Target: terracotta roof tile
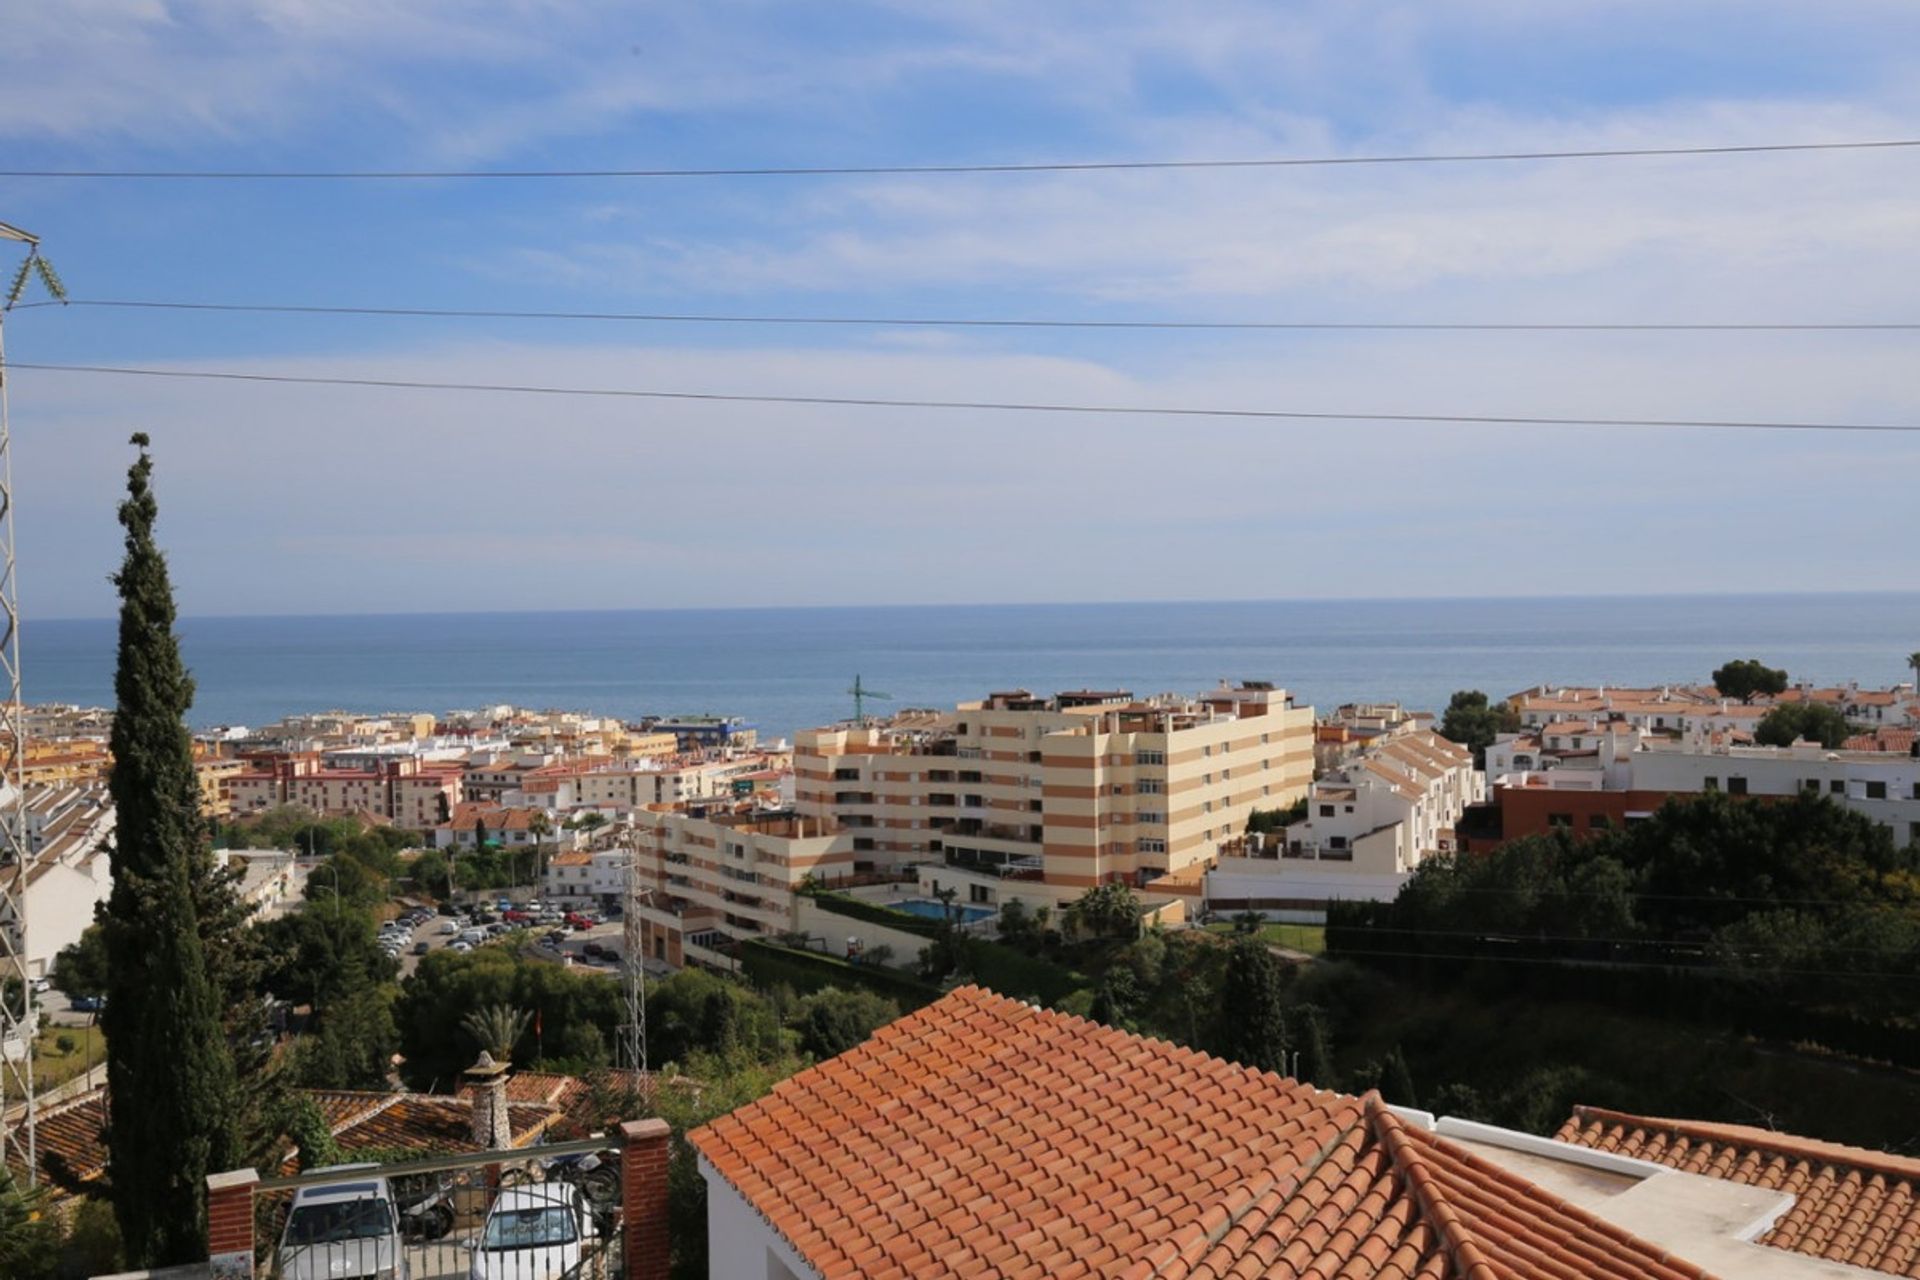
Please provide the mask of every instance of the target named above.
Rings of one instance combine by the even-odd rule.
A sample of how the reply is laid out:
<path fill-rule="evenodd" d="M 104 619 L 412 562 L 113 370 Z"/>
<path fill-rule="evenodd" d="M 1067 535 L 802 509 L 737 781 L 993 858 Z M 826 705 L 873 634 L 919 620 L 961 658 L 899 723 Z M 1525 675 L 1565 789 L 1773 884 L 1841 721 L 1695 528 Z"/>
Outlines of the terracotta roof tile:
<path fill-rule="evenodd" d="M 1702 1280 L 1703 1274 L 1447 1142 L 1405 1124 L 1377 1099 L 1345 1096 L 966 987 L 884 1028 L 859 1047 L 789 1078 L 764 1097 L 688 1135 L 699 1151 L 823 1277 L 1115 1276 L 1141 1280 L 1228 1280 L 1240 1277 L 1407 1280 L 1556 1278 Z"/>
<path fill-rule="evenodd" d="M 1641 1117 L 1580 1106 L 1556 1135 L 1562 1141 L 1642 1159 L 1686 1172 L 1793 1194 L 1796 1202 L 1758 1241 L 1765 1245 L 1904 1277 L 1920 1277 L 1920 1160 L 1732 1124 Z"/>

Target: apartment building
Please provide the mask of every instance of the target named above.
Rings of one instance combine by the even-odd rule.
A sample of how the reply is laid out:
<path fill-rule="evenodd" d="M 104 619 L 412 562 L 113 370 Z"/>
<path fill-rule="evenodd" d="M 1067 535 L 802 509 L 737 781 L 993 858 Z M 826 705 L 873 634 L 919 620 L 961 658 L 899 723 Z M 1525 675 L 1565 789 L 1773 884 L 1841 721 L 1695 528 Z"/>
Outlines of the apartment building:
<path fill-rule="evenodd" d="M 641 810 L 634 815 L 633 854 L 639 901 L 628 906 L 641 954 L 677 966 L 696 959 L 725 965 L 728 961 L 714 949 L 723 941 L 784 932 L 793 927 L 795 891 L 809 876 L 830 881 L 854 872 L 856 831 L 832 826 L 828 821 L 741 804 L 707 808 Z"/>
<path fill-rule="evenodd" d="M 111 859 L 105 849 L 115 831 L 115 811 L 104 785 L 81 787 L 51 787 L 28 791 L 25 804 L 30 855 L 23 882 L 14 889 L 26 902 L 26 924 L 24 937 L 11 914 L 0 914 L 0 927 L 9 930 L 12 942 L 23 953 L 29 978 L 49 975 L 57 952 L 76 941 L 94 918 L 95 905 L 105 902 L 112 889 Z"/>
<path fill-rule="evenodd" d="M 1786 796 L 1815 791 L 1887 827 L 1898 845 L 1920 841 L 1920 756 L 1884 751 L 1829 750 L 1804 741 L 1785 748 L 1742 745 L 1695 736 L 1689 739 L 1644 738 L 1628 750 L 1609 744 L 1588 766 L 1512 772 L 1493 779 L 1501 840 L 1560 829 L 1583 835 L 1629 823 L 1649 815 L 1671 796 L 1717 791 L 1744 796 Z"/>
<path fill-rule="evenodd" d="M 455 764 L 428 764 L 412 756 L 387 760 L 370 770 L 325 769 L 313 753 L 252 756 L 248 771 L 230 776 L 227 785 L 235 817 L 295 804 L 326 816 L 368 815 L 410 830 L 429 830 L 445 820 L 463 800 L 462 766 Z"/>
<path fill-rule="evenodd" d="M 945 713 L 916 712 L 879 724 L 818 729 L 800 734 L 795 746 L 796 812 L 851 833 L 857 869 L 941 863 L 976 902 L 998 902 L 1003 894 L 1063 904 L 1096 884 L 1118 880 L 1144 885 L 1158 878 L 1196 873 L 1217 858 L 1220 844 L 1241 832 L 1252 809 L 1286 807 L 1305 795 L 1312 778 L 1314 725 L 1312 708 L 1295 707 L 1284 689 L 1252 682 L 1190 697 L 1081 689 L 1044 698 L 1023 690 L 998 692 Z"/>
<path fill-rule="evenodd" d="M 1371 745 L 1382 739 L 1432 729 L 1434 718 L 1431 712 L 1410 712 L 1398 702 L 1344 704 L 1316 723 L 1314 754 L 1316 776 L 1324 775 L 1360 755 Z"/>

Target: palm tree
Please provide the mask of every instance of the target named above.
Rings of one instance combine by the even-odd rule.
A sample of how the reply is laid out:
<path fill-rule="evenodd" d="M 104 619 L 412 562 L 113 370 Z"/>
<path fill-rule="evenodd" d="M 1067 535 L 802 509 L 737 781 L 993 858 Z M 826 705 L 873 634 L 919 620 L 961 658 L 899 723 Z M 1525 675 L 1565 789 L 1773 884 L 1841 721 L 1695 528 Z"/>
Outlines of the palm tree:
<path fill-rule="evenodd" d="M 469 1011 L 461 1020 L 461 1025 L 476 1041 L 481 1049 L 491 1055 L 496 1062 L 504 1063 L 510 1060 L 514 1046 L 525 1033 L 531 1019 L 529 1012 L 500 1002 Z"/>
<path fill-rule="evenodd" d="M 543 838 L 552 832 L 552 825 L 544 812 L 535 812 L 529 823 L 529 832 L 533 836 L 535 844 L 536 885 L 544 885 L 546 866 L 546 859 L 543 842 Z"/>
<path fill-rule="evenodd" d="M 1920 651 L 1915 651 L 1908 656 L 1907 663 L 1908 667 L 1915 672 L 1916 688 L 1920 690 Z"/>

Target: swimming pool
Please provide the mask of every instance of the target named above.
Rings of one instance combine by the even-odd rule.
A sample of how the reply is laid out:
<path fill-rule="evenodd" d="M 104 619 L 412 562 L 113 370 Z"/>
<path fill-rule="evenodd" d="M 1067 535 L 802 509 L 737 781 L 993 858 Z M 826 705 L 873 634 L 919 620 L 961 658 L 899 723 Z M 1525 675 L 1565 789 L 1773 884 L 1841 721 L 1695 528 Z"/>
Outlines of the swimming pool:
<path fill-rule="evenodd" d="M 926 918 L 938 920 L 946 918 L 947 907 L 937 900 L 925 899 L 910 899 L 886 903 L 891 908 Z M 993 908 L 964 904 L 955 904 L 961 915 L 961 923 L 969 924 L 993 916 Z"/>

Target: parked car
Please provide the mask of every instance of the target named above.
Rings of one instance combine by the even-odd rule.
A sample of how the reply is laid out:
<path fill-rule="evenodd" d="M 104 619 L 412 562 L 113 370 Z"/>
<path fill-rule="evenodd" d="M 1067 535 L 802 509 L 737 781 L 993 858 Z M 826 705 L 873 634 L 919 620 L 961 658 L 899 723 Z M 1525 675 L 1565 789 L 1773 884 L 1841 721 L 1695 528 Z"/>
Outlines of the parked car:
<path fill-rule="evenodd" d="M 571 912 L 566 917 L 566 923 L 580 930 L 590 929 L 594 923 L 590 917 L 578 912 Z"/>
<path fill-rule="evenodd" d="M 500 936 L 511 931 L 511 926 L 503 922 L 496 922 L 486 926 L 485 933 L 489 936 Z"/>
<path fill-rule="evenodd" d="M 533 922 L 534 916 L 527 911 L 518 909 L 509 909 L 502 913 L 502 919 L 506 922 L 512 924 L 528 924 Z"/>
<path fill-rule="evenodd" d="M 460 931 L 461 926 L 455 920 L 446 920 L 439 927 L 438 932 L 443 935 L 456 934 Z"/>
<path fill-rule="evenodd" d="M 462 930 L 457 941 L 471 945 L 484 941 L 487 936 L 486 929 L 476 927 Z"/>
<path fill-rule="evenodd" d="M 70 1003 L 73 1010 L 80 1012 L 98 1012 L 104 1009 L 106 1004 L 106 997 L 102 995 L 83 995 L 73 997 Z"/>
<path fill-rule="evenodd" d="M 545 936 L 545 941 L 551 945 L 557 946 L 564 942 L 568 935 L 567 931 L 563 929 L 555 929 L 548 932 Z"/>
<path fill-rule="evenodd" d="M 401 1245 L 396 1208 L 390 1184 L 373 1165 L 332 1166 L 341 1172 L 352 1170 L 363 1174 L 348 1181 L 299 1189 L 292 1200 L 279 1245 L 277 1276 L 285 1280 L 410 1280 L 410 1267 Z"/>
<path fill-rule="evenodd" d="M 610 954 L 609 950 L 599 942 L 589 941 L 582 949 L 584 955 L 596 959 L 604 957 Z"/>
<path fill-rule="evenodd" d="M 473 913 L 471 918 L 473 923 L 477 925 L 486 925 L 496 922 L 498 918 L 497 914 L 484 910 L 480 910 Z"/>
<path fill-rule="evenodd" d="M 580 1266 L 587 1246 L 598 1237 L 598 1229 L 580 1188 L 564 1183 L 547 1182 L 509 1188 L 498 1194 L 478 1238 L 471 1242 L 471 1280 L 559 1280 Z"/>
<path fill-rule="evenodd" d="M 473 944 L 463 939 L 456 941 L 449 945 L 448 950 L 461 953 L 471 952 L 474 949 Z"/>
<path fill-rule="evenodd" d="M 30 985 L 34 994 L 44 994 L 50 991 L 52 986 L 51 979 L 43 976 L 34 979 Z"/>
<path fill-rule="evenodd" d="M 430 953 L 431 945 L 428 941 L 420 941 L 413 946 L 412 951 L 415 956 L 424 956 Z"/>

